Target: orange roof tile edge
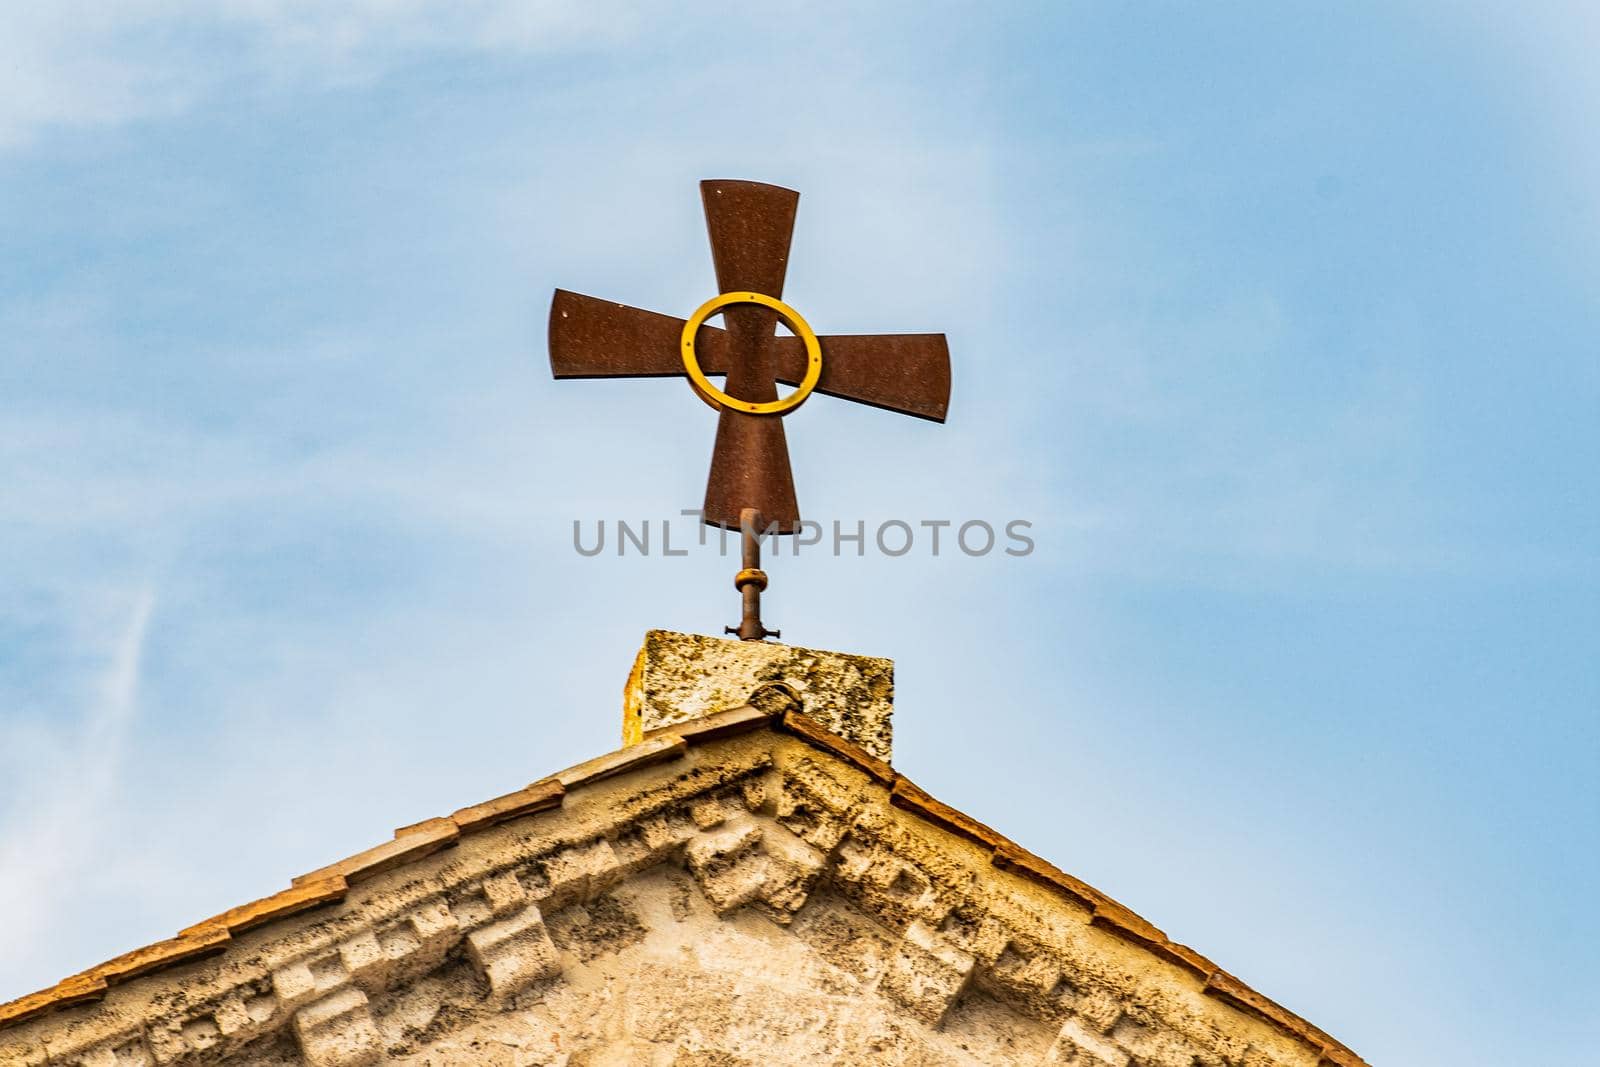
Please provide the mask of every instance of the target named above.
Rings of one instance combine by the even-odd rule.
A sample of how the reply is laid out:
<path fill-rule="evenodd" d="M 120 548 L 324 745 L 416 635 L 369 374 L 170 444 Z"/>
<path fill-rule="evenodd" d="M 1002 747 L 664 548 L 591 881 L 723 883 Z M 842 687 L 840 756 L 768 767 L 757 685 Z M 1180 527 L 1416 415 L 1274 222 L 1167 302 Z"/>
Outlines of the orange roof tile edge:
<path fill-rule="evenodd" d="M 508 819 L 560 808 L 566 792 L 629 771 L 682 757 L 688 747 L 764 727 L 777 729 L 856 767 L 890 789 L 890 803 L 952 834 L 990 849 L 991 864 L 1059 892 L 1090 912 L 1088 921 L 1203 979 L 1203 993 L 1269 1023 L 1320 1052 L 1319 1063 L 1342 1067 L 1368 1067 L 1365 1060 L 1309 1022 L 1250 987 L 1187 946 L 1170 941 L 1162 931 L 1122 905 L 956 809 L 943 804 L 882 761 L 794 710 L 775 713 L 747 706 L 655 731 L 640 743 L 592 759 L 510 794 L 397 830 L 395 839 L 294 879 L 289 889 L 191 926 L 176 938 L 130 952 L 34 993 L 0 1005 L 0 1030 L 49 1012 L 101 998 L 110 985 L 224 950 L 232 933 L 345 897 L 347 878 L 371 876 L 453 844 L 458 837 Z"/>
<path fill-rule="evenodd" d="M 327 878 L 310 880 L 265 898 L 236 907 L 179 931 L 180 937 L 199 934 L 207 930 L 220 928 L 229 934 L 239 933 L 275 919 L 286 917 L 322 904 L 342 900 L 349 889 L 346 880 L 339 874 Z"/>
<path fill-rule="evenodd" d="M 889 764 L 873 756 L 861 747 L 827 730 L 811 718 L 794 710 L 787 710 L 774 721 L 780 729 L 853 765 L 881 783 L 893 787 L 899 775 Z"/>

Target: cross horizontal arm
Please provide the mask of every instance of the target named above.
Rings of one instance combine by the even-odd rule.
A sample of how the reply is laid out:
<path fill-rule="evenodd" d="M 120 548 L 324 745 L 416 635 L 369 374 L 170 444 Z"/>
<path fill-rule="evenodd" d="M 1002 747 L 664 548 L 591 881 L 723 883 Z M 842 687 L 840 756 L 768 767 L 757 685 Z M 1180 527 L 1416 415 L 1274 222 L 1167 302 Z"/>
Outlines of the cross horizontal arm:
<path fill-rule="evenodd" d="M 684 374 L 679 341 L 685 320 L 563 290 L 555 290 L 549 321 L 549 350 L 555 378 L 664 377 Z M 819 337 L 824 363 L 816 392 L 940 422 L 946 418 L 950 388 L 949 350 L 943 334 L 837 335 Z M 705 324 L 697 335 L 696 356 L 706 375 L 726 375 L 731 345 L 726 331 Z M 782 334 L 771 338 L 778 380 L 794 386 L 803 380 L 807 357 L 799 338 Z"/>
<path fill-rule="evenodd" d="M 822 352 L 822 370 L 815 392 L 943 423 L 946 417 L 951 384 L 948 346 L 944 334 L 887 334 L 883 335 L 825 335 L 818 338 Z M 782 336 L 775 338 L 777 378 L 787 384 L 799 384 L 805 372 L 806 354 L 798 337 Z"/>
<path fill-rule="evenodd" d="M 554 377 L 559 379 L 682 375 L 684 371 L 679 345 L 685 320 L 559 289 L 552 299 L 549 323 L 549 350 Z M 726 374 L 727 345 L 724 331 L 707 325 L 699 332 L 695 352 L 706 374 Z"/>

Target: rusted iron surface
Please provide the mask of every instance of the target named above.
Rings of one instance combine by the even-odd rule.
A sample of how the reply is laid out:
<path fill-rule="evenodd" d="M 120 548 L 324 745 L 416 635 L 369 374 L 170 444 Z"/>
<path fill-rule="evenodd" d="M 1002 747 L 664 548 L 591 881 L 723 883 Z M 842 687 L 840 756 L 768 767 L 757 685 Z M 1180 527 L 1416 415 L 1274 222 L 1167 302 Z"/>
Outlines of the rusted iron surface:
<path fill-rule="evenodd" d="M 681 376 L 685 371 L 677 346 L 685 320 L 558 289 L 553 295 L 549 323 L 549 345 L 553 375 L 556 379 L 583 378 Z M 726 340 L 724 331 L 708 326 L 699 331 L 696 351 L 707 374 L 726 374 Z M 796 363 L 803 361 L 803 353 L 796 351 Z"/>
<path fill-rule="evenodd" d="M 763 531 L 761 514 L 754 508 L 743 508 L 740 515 L 740 524 L 742 548 L 741 556 L 742 568 L 735 577 L 735 587 L 741 593 L 742 615 L 740 626 L 725 626 L 724 633 L 738 635 L 743 641 L 760 641 L 768 637 L 781 638 L 780 631 L 766 629 L 761 619 L 761 594 L 767 586 L 767 576 L 761 568 L 760 545 L 759 539 Z"/>
<path fill-rule="evenodd" d="M 836 335 L 819 337 L 823 354 L 823 368 L 816 392 L 938 422 L 945 421 L 950 389 L 949 349 L 944 334 L 901 334 L 897 335 Z M 777 381 L 792 385 L 798 383 L 804 374 L 805 353 L 797 337 L 781 336 L 773 339 Z"/>
<path fill-rule="evenodd" d="M 685 320 L 563 290 L 555 290 L 550 313 L 549 332 L 553 376 L 558 379 L 625 377 L 677 377 L 685 372 L 676 344 Z M 825 335 L 819 338 L 825 359 L 816 392 L 938 422 L 945 421 L 950 385 L 949 351 L 943 334 L 904 334 L 896 335 Z M 798 338 L 783 334 L 770 339 L 777 382 L 793 386 L 803 380 L 806 352 Z M 725 375 L 729 367 L 727 331 L 707 325 L 697 333 L 696 354 L 707 375 Z"/>
<path fill-rule="evenodd" d="M 763 183 L 735 180 L 706 180 L 699 184 L 719 291 L 750 290 L 781 298 L 788 264 L 788 256 L 799 197 L 796 191 Z M 770 312 L 753 309 L 759 317 L 771 322 Z"/>
<path fill-rule="evenodd" d="M 556 378 L 677 376 L 684 373 L 679 338 L 685 320 L 557 289 L 551 305 L 549 340 L 552 370 Z M 817 392 L 936 421 L 945 420 L 950 386 L 949 352 L 942 334 L 821 336 L 823 364 Z M 723 293 L 744 290 L 781 298 L 798 199 L 796 192 L 759 182 L 702 181 L 701 192 L 719 290 Z M 703 511 L 707 524 L 739 529 L 741 510 L 754 507 L 779 533 L 795 533 L 800 518 L 781 416 L 748 414 L 725 407 L 721 410 Z M 725 392 L 738 399 L 761 402 L 778 399 L 778 383 L 797 384 L 805 372 L 805 353 L 798 337 L 776 335 L 777 314 L 763 306 L 737 305 L 724 310 L 724 330 L 704 325 L 695 335 L 695 353 L 705 375 L 726 375 Z"/>

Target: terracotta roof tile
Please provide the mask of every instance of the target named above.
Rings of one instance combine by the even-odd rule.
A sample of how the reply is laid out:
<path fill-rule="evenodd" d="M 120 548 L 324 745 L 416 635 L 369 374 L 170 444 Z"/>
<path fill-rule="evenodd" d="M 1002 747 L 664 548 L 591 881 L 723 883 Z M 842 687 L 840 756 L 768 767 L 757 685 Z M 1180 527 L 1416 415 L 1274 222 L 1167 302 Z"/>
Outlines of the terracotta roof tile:
<path fill-rule="evenodd" d="M 348 887 L 345 878 L 338 874 L 327 878 L 307 881 L 256 901 L 236 907 L 180 931 L 180 937 L 196 934 L 208 929 L 220 928 L 234 935 L 264 923 L 345 898 Z"/>
<path fill-rule="evenodd" d="M 1340 1044 L 1304 1019 L 1273 1001 L 1225 971 L 1217 970 L 1207 981 L 1204 992 L 1271 1023 L 1290 1034 L 1320 1049 L 1325 1060 L 1332 1053 L 1351 1053 Z M 1356 1058 L 1355 1063 L 1363 1062 Z"/>
<path fill-rule="evenodd" d="M 662 736 L 679 736 L 692 745 L 706 742 L 722 737 L 752 731 L 768 725 L 776 714 L 751 705 L 745 705 L 687 722 L 659 728 L 646 732 L 645 736 L 647 740 Z"/>
<path fill-rule="evenodd" d="M 1166 946 L 1171 959 L 1190 970 L 1199 977 L 1206 978 L 1218 970 L 1217 965 L 1208 958 L 1186 945 L 1169 941 Z"/>
<path fill-rule="evenodd" d="M 450 817 L 463 834 L 520 816 L 561 806 L 565 790 L 561 782 L 550 777 L 531 784 L 521 790 L 475 805 L 460 809 Z"/>
<path fill-rule="evenodd" d="M 86 973 L 68 978 L 47 989 L 16 999 L 0 1006 L 0 1027 L 22 1022 L 49 1011 L 102 998 L 108 986 L 105 979 Z"/>
<path fill-rule="evenodd" d="M 680 758 L 687 751 L 687 743 L 682 737 L 669 734 L 647 740 L 579 764 L 555 776 L 565 789 L 569 790 L 622 773 L 658 763 Z"/>
<path fill-rule="evenodd" d="M 437 820 L 443 824 L 405 835 L 325 867 L 294 878 L 291 883 L 294 887 L 340 875 L 350 883 L 366 879 L 410 861 L 424 857 L 454 842 L 459 834 L 457 826 L 451 820 Z"/>
<path fill-rule="evenodd" d="M 873 756 L 859 746 L 827 730 L 809 717 L 789 709 L 776 724 L 783 730 L 813 746 L 828 752 L 859 768 L 881 783 L 893 786 L 898 776 L 889 764 Z"/>
<path fill-rule="evenodd" d="M 1332 1047 L 1324 1048 L 1319 1064 L 1330 1064 L 1334 1067 L 1369 1067 L 1366 1061 L 1343 1046 L 1336 1045 Z"/>
<path fill-rule="evenodd" d="M 910 811 L 948 831 L 990 848 L 995 848 L 1005 843 L 1007 839 L 990 827 L 939 801 L 903 777 L 899 777 L 895 782 L 889 799 L 893 805 Z"/>
<path fill-rule="evenodd" d="M 1113 901 L 1105 900 L 1095 908 L 1091 921 L 1094 925 L 1108 929 L 1118 936 L 1183 967 L 1202 979 L 1206 979 L 1218 969 L 1208 959 L 1188 948 L 1170 941 L 1162 931 L 1132 911 Z"/>
<path fill-rule="evenodd" d="M 232 937 L 226 926 L 212 925 L 126 953 L 91 969 L 86 975 L 102 979 L 109 984 L 119 983 L 159 969 L 211 955 L 222 950 Z"/>
<path fill-rule="evenodd" d="M 416 833 L 423 832 L 429 832 L 446 829 L 453 823 L 449 817 L 432 817 L 398 828 L 393 832 L 396 839 Z"/>
<path fill-rule="evenodd" d="M 990 862 L 998 868 L 1022 874 L 1068 895 L 1081 905 L 1092 911 L 1099 903 L 1107 898 L 1096 890 L 1039 857 L 1032 854 L 1009 842 L 1004 842 L 996 848 Z"/>
<path fill-rule="evenodd" d="M 1125 907 L 1106 898 L 1097 905 L 1091 918 L 1092 924 L 1109 929 L 1124 938 L 1145 947 L 1164 946 L 1169 942 L 1163 931 Z"/>

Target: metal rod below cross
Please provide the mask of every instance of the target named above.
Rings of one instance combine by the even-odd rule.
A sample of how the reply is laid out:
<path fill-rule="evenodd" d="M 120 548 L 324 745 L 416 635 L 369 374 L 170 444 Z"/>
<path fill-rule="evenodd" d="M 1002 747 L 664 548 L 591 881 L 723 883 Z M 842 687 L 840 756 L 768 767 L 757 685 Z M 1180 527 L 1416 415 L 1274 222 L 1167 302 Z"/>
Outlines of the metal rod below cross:
<path fill-rule="evenodd" d="M 725 626 L 725 633 L 736 634 L 742 641 L 761 641 L 768 637 L 781 638 L 781 631 L 766 629 L 761 620 L 761 593 L 768 585 L 767 576 L 761 568 L 760 547 L 761 515 L 756 508 L 741 508 L 740 523 L 742 546 L 742 568 L 735 577 L 735 585 L 742 597 L 742 619 L 739 627 Z"/>

